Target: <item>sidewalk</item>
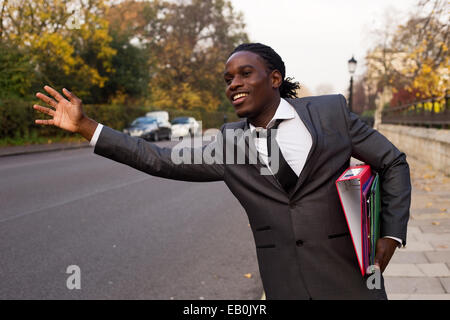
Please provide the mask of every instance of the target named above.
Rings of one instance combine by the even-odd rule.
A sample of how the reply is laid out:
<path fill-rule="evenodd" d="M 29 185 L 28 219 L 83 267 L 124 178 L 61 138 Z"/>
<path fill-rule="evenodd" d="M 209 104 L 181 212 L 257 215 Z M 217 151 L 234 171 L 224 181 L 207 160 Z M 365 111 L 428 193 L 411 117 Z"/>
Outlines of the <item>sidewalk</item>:
<path fill-rule="evenodd" d="M 411 170 L 412 188 L 411 216 L 409 221 L 406 247 L 397 250 L 384 273 L 386 290 L 390 300 L 400 300 L 411 299 L 415 300 L 430 299 L 441 299 L 450 300 L 450 178 L 415 159 L 407 158 Z"/>
<path fill-rule="evenodd" d="M 67 143 L 61 143 L 43 144 L 29 145 L 25 146 L 21 146 L 1 147 L 0 150 L 0 157 L 7 156 L 19 155 L 23 154 L 34 153 L 63 150 L 74 149 L 80 148 L 89 147 L 89 142 L 69 142 Z"/>

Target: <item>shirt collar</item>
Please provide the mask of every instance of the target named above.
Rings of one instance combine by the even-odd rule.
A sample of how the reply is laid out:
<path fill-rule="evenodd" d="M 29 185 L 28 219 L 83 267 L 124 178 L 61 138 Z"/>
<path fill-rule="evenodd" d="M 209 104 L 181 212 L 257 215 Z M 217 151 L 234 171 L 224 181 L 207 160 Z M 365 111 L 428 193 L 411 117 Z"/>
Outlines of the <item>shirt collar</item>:
<path fill-rule="evenodd" d="M 294 108 L 284 99 L 282 97 L 275 113 L 273 117 L 269 122 L 267 126 L 267 128 L 268 128 L 272 127 L 277 119 L 282 119 L 284 120 L 291 119 L 295 118 L 295 112 Z M 264 130 L 264 128 L 258 127 L 258 128 L 253 125 L 250 123 L 248 123 L 251 131 L 253 134 L 253 131 L 257 129 L 260 130 Z"/>

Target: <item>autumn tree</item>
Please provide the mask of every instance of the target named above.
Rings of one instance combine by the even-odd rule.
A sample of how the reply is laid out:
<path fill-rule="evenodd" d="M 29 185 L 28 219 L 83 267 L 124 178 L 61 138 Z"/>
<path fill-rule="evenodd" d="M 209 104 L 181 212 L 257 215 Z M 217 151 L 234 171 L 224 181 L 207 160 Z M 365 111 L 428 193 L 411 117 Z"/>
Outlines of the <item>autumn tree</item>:
<path fill-rule="evenodd" d="M 448 1 L 439 0 L 427 1 L 420 1 L 418 5 L 418 15 L 410 18 L 406 24 L 399 26 L 397 33 L 394 37 L 393 42 L 394 51 L 403 53 L 401 66 L 398 71 L 405 83 L 404 88 L 410 92 L 415 91 L 417 97 L 421 98 L 438 97 L 443 95 L 449 86 L 449 60 L 448 49 L 450 45 L 449 28 L 449 13 L 450 7 Z M 422 17 L 419 15 L 425 13 Z"/>
<path fill-rule="evenodd" d="M 191 1 L 174 1 L 170 2 L 156 1 L 150 4 L 153 9 L 148 8 L 144 11 L 145 24 L 142 28 L 136 27 L 140 32 L 139 37 L 149 50 L 151 62 L 153 69 L 149 85 L 153 105 L 163 108 L 170 108 L 191 109 L 200 108 L 208 110 L 215 110 L 225 101 L 223 75 L 224 64 L 228 55 L 238 43 L 249 41 L 244 31 L 244 25 L 242 16 L 234 11 L 229 0 L 193 0 Z"/>
<path fill-rule="evenodd" d="M 449 87 L 449 62 L 448 58 L 449 36 L 449 11 L 450 7 L 447 1 L 437 0 L 422 0 L 417 3 L 416 11 L 409 18 L 406 23 L 397 26 L 395 30 L 390 29 L 391 23 L 386 24 L 381 40 L 366 54 L 367 68 L 365 78 L 370 89 L 369 94 L 376 94 L 387 86 L 392 87 L 396 103 L 401 103 L 400 99 L 412 100 L 443 96 Z"/>
<path fill-rule="evenodd" d="M 35 71 L 39 80 L 38 85 L 45 83 L 58 87 L 64 85 L 69 86 L 82 97 L 90 99 L 90 87 L 103 87 L 108 78 L 106 74 L 113 71 L 111 61 L 116 51 L 110 46 L 111 38 L 108 33 L 108 24 L 104 17 L 107 7 L 103 0 L 72 0 L 68 1 L 54 0 L 5 0 L 0 7 L 1 42 L 16 48 L 28 56 L 31 63 L 35 65 Z"/>

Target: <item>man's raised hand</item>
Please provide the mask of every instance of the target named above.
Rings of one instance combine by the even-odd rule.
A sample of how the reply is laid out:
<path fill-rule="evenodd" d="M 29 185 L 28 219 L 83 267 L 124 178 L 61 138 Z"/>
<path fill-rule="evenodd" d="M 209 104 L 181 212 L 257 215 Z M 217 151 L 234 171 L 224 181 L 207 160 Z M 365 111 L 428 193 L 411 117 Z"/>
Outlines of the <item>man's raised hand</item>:
<path fill-rule="evenodd" d="M 52 98 L 39 92 L 35 96 L 53 108 L 44 107 L 39 105 L 34 105 L 33 108 L 43 113 L 50 115 L 53 119 L 43 120 L 35 120 L 35 124 L 49 125 L 53 125 L 68 131 L 80 133 L 84 137 L 89 140 L 91 139 L 97 125 L 97 123 L 85 115 L 82 108 L 82 101 L 77 97 L 66 89 L 62 90 L 67 99 L 54 89 L 45 85 L 44 90 L 54 98 Z"/>

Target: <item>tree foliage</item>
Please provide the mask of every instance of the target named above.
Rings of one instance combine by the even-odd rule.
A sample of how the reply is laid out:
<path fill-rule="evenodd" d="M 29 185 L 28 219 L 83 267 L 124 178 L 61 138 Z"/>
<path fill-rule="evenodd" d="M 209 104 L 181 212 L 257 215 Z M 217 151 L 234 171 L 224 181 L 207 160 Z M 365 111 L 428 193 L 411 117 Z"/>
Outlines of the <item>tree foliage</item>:
<path fill-rule="evenodd" d="M 27 56 L 22 52 L 16 48 L 0 43 L 0 97 L 8 97 L 24 98 L 29 96 L 34 76 L 33 64 L 31 64 Z"/>
<path fill-rule="evenodd" d="M 229 1 L 219 0 L 195 0 L 191 1 L 183 1 L 159 3 L 164 9 L 157 12 L 157 20 L 153 19 L 144 30 L 143 39 L 148 45 L 149 50 L 155 53 L 153 63 L 155 70 L 149 84 L 149 88 L 155 105 L 162 107 L 176 107 L 184 109 L 204 108 L 208 110 L 213 110 L 217 109 L 223 98 L 224 85 L 222 76 L 227 56 L 237 44 L 249 40 L 243 30 L 244 24 L 240 15 L 235 14 Z"/>
<path fill-rule="evenodd" d="M 108 23 L 104 17 L 107 7 L 102 0 L 74 0 L 68 1 L 54 0 L 50 1 L 46 0 L 5 0 L 0 10 L 2 27 L 1 42 L 15 47 L 26 55 L 31 63 L 36 66 L 35 70 L 37 78 L 42 82 L 58 87 L 64 85 L 70 87 L 82 97 L 88 97 L 90 88 L 95 87 L 103 87 L 108 78 L 106 74 L 113 70 L 111 60 L 115 53 L 114 49 L 110 47 L 111 38 L 108 33 Z"/>
<path fill-rule="evenodd" d="M 242 16 L 234 11 L 229 0 L 128 1 L 82 0 L 5 0 L 0 3 L 0 44 L 12 50 L 2 52 L 0 59 L 3 69 L 8 69 L 4 74 L 16 75 L 4 91 L 21 94 L 39 89 L 45 84 L 60 88 L 64 86 L 75 92 L 87 103 L 118 103 L 135 104 L 141 102 L 160 108 L 200 109 L 213 110 L 225 105 L 224 86 L 222 78 L 223 67 L 228 55 L 237 44 L 247 40 Z M 11 67 L 12 51 L 28 60 L 28 65 Z M 23 72 L 30 73 L 27 78 Z"/>
<path fill-rule="evenodd" d="M 376 92 L 381 91 L 383 87 L 388 86 L 393 88 L 395 99 L 398 104 L 401 97 L 408 100 L 443 96 L 449 87 L 449 58 L 448 49 L 450 45 L 449 30 L 449 2 L 441 0 L 423 0 L 418 2 L 416 12 L 411 15 L 406 23 L 399 25 L 394 32 L 386 32 L 382 40 L 366 55 L 367 65 L 366 80 L 376 87 Z"/>

